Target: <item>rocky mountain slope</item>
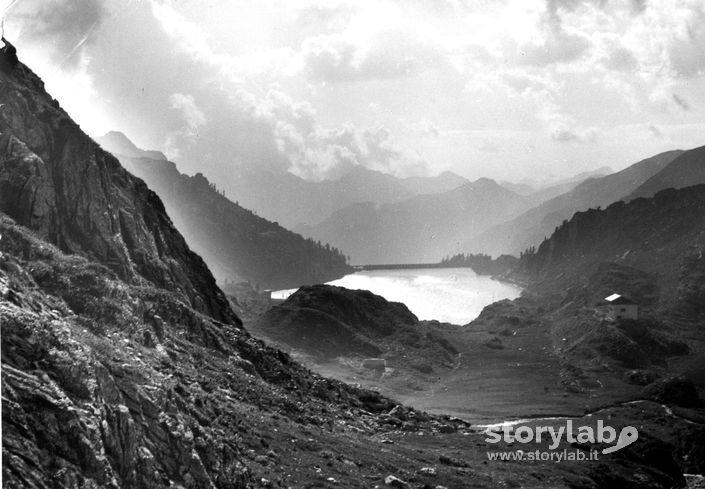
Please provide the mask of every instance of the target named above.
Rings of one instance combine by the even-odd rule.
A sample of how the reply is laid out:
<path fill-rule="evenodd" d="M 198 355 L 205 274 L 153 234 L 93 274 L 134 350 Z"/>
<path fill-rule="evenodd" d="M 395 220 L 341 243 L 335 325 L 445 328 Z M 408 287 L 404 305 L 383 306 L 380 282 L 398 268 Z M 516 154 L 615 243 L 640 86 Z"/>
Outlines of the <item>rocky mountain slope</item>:
<path fill-rule="evenodd" d="M 460 243 L 465 242 L 493 225 L 511 218 L 526 208 L 527 199 L 514 193 L 487 179 L 481 179 L 444 193 L 417 196 L 399 203 L 376 205 L 372 203 L 355 204 L 337 212 L 317 226 L 296 228 L 303 235 L 329 242 L 336 246 L 342 246 L 351 257 L 351 262 L 357 264 L 402 263 L 421 263 L 438 262 L 441 258 L 458 252 Z"/>
<path fill-rule="evenodd" d="M 678 189 L 663 190 L 650 199 L 639 198 L 626 203 L 620 201 L 602 210 L 593 209 L 575 214 L 536 249 L 523 254 L 520 260 L 520 267 L 543 317 L 550 322 L 554 346 L 561 350 L 567 362 L 582 366 L 599 364 L 613 376 L 621 372 L 637 383 L 648 384 L 661 376 L 683 374 L 705 389 L 705 371 L 701 353 L 705 343 L 702 325 L 705 313 L 705 184 Z M 634 299 L 639 306 L 639 319 L 613 322 L 600 307 L 603 299 L 614 292 Z M 637 370 L 625 373 L 624 368 Z"/>
<path fill-rule="evenodd" d="M 702 327 L 705 316 L 705 184 L 677 189 L 664 190 L 652 197 L 614 203 L 606 208 L 579 212 L 563 224 L 535 250 L 529 250 L 520 257 L 520 276 L 527 284 L 527 292 L 521 300 L 509 301 L 486 308 L 480 318 L 469 327 L 481 329 L 484 323 L 496 330 L 512 326 L 511 317 L 530 318 L 546 330 L 541 344 L 548 345 L 562 364 L 561 385 L 571 393 L 589 393 L 590 398 L 612 391 L 627 392 L 636 388 L 635 399 L 652 399 L 673 406 L 696 408 L 682 431 L 676 430 L 666 437 L 683 441 L 684 453 L 701 453 L 703 449 L 702 397 L 705 392 L 705 333 Z M 604 298 L 613 293 L 627 295 L 639 305 L 639 319 L 614 321 L 601 306 Z M 702 469 L 697 456 L 686 471 Z M 653 430 L 658 421 L 652 417 L 642 429 Z M 511 339 L 503 339 L 506 347 L 511 348 Z"/>
<path fill-rule="evenodd" d="M 106 264 L 122 279 L 133 284 L 148 284 L 173 290 L 192 307 L 219 320 L 230 322 L 237 321 L 203 260 L 191 251 L 168 217 L 160 200 L 142 181 L 128 173 L 113 156 L 103 150 L 85 134 L 44 90 L 42 81 L 23 64 L 7 67 L 0 80 L 0 154 L 3 163 L 0 169 L 0 210 L 20 224 L 36 231 L 46 240 L 68 253 L 79 254 Z"/>
<path fill-rule="evenodd" d="M 705 183 L 705 147 L 700 147 L 685 152 L 675 159 L 660 171 L 651 177 L 626 198 L 629 200 L 641 197 L 650 197 L 662 190 L 669 188 L 680 188 Z"/>
<path fill-rule="evenodd" d="M 159 154 L 139 149 L 120 133 L 111 133 L 98 140 L 102 147 L 116 155 L 131 173 L 143 179 L 161 198 L 176 227 L 183 235 L 188 243 L 205 261 L 220 283 L 248 281 L 262 288 L 279 289 L 297 287 L 303 284 L 321 283 L 339 278 L 351 271 L 342 252 L 335 248 L 306 239 L 256 215 L 252 212 L 231 201 L 201 174 L 190 177 L 179 172 L 175 164 Z"/>
<path fill-rule="evenodd" d="M 171 290 L 125 283 L 106 266 L 76 255 L 68 255 L 0 214 L 0 317 L 2 329 L 3 488 L 117 488 L 121 487 L 264 488 L 336 483 L 339 487 L 358 487 L 363 479 L 382 483 L 389 474 L 420 483 L 438 480 L 459 486 L 467 475 L 443 466 L 431 477 L 419 470 L 439 456 L 420 445 L 403 442 L 381 456 L 368 450 L 399 430 L 384 417 L 396 404 L 376 394 L 322 378 L 299 366 L 283 353 L 266 347 L 233 324 L 222 323 L 189 307 Z M 431 433 L 447 422 L 414 412 L 408 426 Z M 467 426 L 461 422 L 450 422 L 456 430 Z M 445 457 L 458 457 L 442 449 Z"/>
<path fill-rule="evenodd" d="M 542 240 L 551 235 L 557 226 L 577 212 L 600 206 L 604 207 L 626 197 L 684 152 L 677 150 L 663 153 L 641 161 L 621 171 L 599 178 L 588 179 L 570 191 L 533 207 L 507 222 L 499 224 L 487 230 L 479 236 L 464 243 L 462 247 L 464 251 L 481 252 L 496 254 L 507 253 L 517 255 L 530 246 L 537 246 Z"/>
<path fill-rule="evenodd" d="M 689 278 L 701 268 L 705 249 L 705 184 L 676 190 L 663 190 L 650 199 L 641 198 L 625 203 L 620 201 L 602 210 L 593 209 L 578 213 L 558 228 L 552 236 L 541 244 L 535 252 L 524 254 L 520 262 L 528 271 L 533 281 L 543 283 L 545 287 L 554 290 L 581 283 L 581 277 L 587 277 L 597 271 L 599 263 L 608 262 L 635 269 L 651 275 L 654 288 L 650 298 L 654 305 L 690 304 L 694 307 L 705 299 L 702 290 L 686 287 Z M 643 292 L 634 291 L 631 295 L 644 296 Z M 640 281 L 636 280 L 631 287 L 639 286 Z M 626 282 L 623 287 L 630 288 Z"/>

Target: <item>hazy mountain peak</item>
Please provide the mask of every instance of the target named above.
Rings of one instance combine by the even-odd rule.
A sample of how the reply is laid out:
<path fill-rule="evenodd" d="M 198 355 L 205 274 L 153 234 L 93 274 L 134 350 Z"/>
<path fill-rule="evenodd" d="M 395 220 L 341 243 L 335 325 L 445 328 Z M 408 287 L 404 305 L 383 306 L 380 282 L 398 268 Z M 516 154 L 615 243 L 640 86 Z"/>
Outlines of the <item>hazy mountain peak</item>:
<path fill-rule="evenodd" d="M 117 131 L 109 131 L 103 136 L 96 139 L 102 140 L 115 146 L 115 148 L 119 148 L 125 151 L 141 151 L 123 132 Z"/>
<path fill-rule="evenodd" d="M 363 165 L 355 165 L 347 172 L 342 175 L 337 181 L 358 180 L 362 179 L 387 181 L 397 179 L 393 175 L 377 170 L 368 168 Z"/>
<path fill-rule="evenodd" d="M 605 176 L 614 173 L 614 170 L 610 167 L 605 165 L 601 167 L 594 170 L 579 173 L 575 176 L 564 179 L 556 183 L 566 183 L 580 181 L 590 178 L 595 178 Z"/>
<path fill-rule="evenodd" d="M 486 177 L 482 177 L 470 183 L 474 186 L 484 186 L 491 187 L 495 188 L 500 186 L 496 181 Z"/>
<path fill-rule="evenodd" d="M 437 175 L 437 177 L 435 177 L 439 179 L 452 181 L 461 182 L 467 181 L 467 179 L 456 173 L 452 171 L 448 170 L 446 170 Z"/>
<path fill-rule="evenodd" d="M 122 155 L 134 158 L 144 157 L 157 160 L 167 161 L 167 157 L 161 152 L 154 150 L 144 150 L 138 147 L 123 133 L 119 131 L 110 131 L 103 136 L 95 138 L 95 141 L 99 143 L 106 151 L 118 155 Z"/>

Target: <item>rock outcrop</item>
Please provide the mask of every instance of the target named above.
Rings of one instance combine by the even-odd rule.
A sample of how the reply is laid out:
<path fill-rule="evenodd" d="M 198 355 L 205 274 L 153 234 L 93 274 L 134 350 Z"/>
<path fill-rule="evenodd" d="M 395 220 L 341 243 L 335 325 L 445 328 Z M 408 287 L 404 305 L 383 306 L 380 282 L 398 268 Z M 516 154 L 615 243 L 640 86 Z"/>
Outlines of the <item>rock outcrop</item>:
<path fill-rule="evenodd" d="M 368 356 L 384 356 L 395 368 L 408 367 L 431 374 L 434 368 L 452 367 L 458 352 L 437 328 L 437 322 L 420 321 L 404 304 L 389 301 L 366 290 L 353 290 L 327 285 L 303 286 L 281 304 L 272 308 L 260 317 L 250 328 L 253 334 L 276 343 L 284 348 L 310 355 L 323 361 L 338 357 L 356 357 L 361 361 Z"/>

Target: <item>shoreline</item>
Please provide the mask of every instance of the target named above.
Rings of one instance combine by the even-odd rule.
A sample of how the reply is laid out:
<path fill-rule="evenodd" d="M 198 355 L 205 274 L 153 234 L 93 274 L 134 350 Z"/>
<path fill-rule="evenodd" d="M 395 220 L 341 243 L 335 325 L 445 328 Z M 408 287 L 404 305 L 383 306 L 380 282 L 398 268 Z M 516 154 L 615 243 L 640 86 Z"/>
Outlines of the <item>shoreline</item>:
<path fill-rule="evenodd" d="M 480 274 L 471 267 L 455 266 L 428 266 L 424 268 L 405 268 L 401 267 L 370 270 L 359 270 L 340 279 L 323 284 L 353 290 L 366 290 L 383 297 L 390 302 L 398 302 L 403 304 L 422 321 L 435 321 L 461 327 L 470 323 L 479 317 L 487 306 L 506 299 L 512 300 L 523 296 L 524 288 L 518 283 L 488 274 Z M 299 289 L 289 288 L 270 291 L 270 302 L 273 306 L 280 304 Z M 428 284 L 413 277 L 429 275 L 432 281 Z"/>

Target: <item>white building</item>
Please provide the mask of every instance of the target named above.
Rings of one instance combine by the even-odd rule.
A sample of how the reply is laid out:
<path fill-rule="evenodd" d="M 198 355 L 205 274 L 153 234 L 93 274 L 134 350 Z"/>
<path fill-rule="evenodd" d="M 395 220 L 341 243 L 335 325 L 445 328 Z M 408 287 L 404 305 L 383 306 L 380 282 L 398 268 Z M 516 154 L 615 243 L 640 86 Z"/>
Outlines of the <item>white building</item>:
<path fill-rule="evenodd" d="M 616 293 L 605 298 L 608 315 L 614 320 L 623 319 L 629 319 L 638 320 L 639 308 L 638 304 L 627 297 Z"/>

